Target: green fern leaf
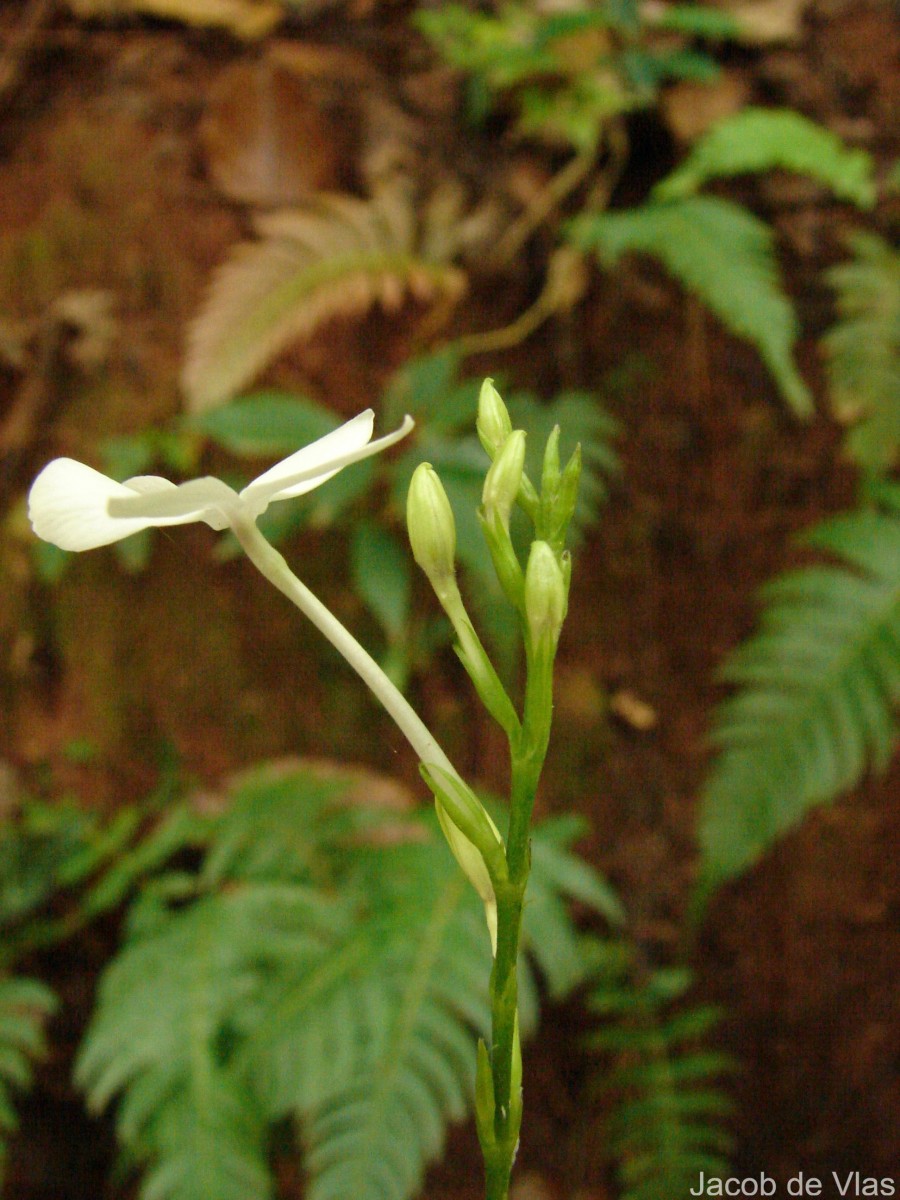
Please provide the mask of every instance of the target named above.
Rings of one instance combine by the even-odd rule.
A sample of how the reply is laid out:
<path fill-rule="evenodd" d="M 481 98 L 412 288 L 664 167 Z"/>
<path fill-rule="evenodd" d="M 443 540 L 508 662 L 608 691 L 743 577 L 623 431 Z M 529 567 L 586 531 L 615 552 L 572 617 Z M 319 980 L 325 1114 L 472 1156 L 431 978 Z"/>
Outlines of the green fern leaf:
<path fill-rule="evenodd" d="M 854 260 L 830 269 L 827 279 L 837 293 L 838 321 L 822 340 L 827 359 L 832 406 L 837 418 L 852 427 L 845 442 L 849 453 L 862 466 L 880 472 L 896 464 L 900 440 L 900 253 L 875 234 L 856 233 L 850 240 Z"/>
<path fill-rule="evenodd" d="M 0 1183 L 2 1180 L 6 1155 L 6 1137 L 18 1127 L 12 1100 L 12 1091 L 27 1089 L 32 1081 L 32 1062 L 44 1053 L 43 1025 L 56 1008 L 56 998 L 50 990 L 38 981 L 17 977 L 0 978 Z"/>
<path fill-rule="evenodd" d="M 120 1137 L 138 1159 L 150 1161 L 142 1195 L 148 1200 L 259 1200 L 270 1195 L 271 1184 L 264 1154 L 265 1119 L 231 1068 L 230 1047 L 273 963 L 316 960 L 328 949 L 341 914 L 333 904 L 306 888 L 277 884 L 250 884 L 202 899 L 186 909 L 171 911 L 132 940 L 109 968 L 102 981 L 100 1003 L 79 1058 L 76 1077 L 95 1109 L 104 1108 L 115 1094 L 124 1093 L 116 1121 Z"/>
<path fill-rule="evenodd" d="M 616 1159 L 622 1186 L 622 1200 L 670 1200 L 695 1187 L 701 1171 L 713 1178 L 726 1175 L 732 1140 L 723 1122 L 734 1108 L 719 1081 L 735 1067 L 732 1058 L 703 1045 L 719 1023 L 722 1014 L 708 1006 L 684 1007 L 682 1001 L 691 981 L 690 973 L 660 970 L 641 983 L 635 981 L 634 953 L 627 953 L 618 963 L 613 959 L 611 975 L 602 973 L 589 1000 L 590 1007 L 603 1015 L 605 1025 L 590 1038 L 590 1045 L 613 1056 L 613 1068 L 603 1077 L 602 1092 L 615 1100 L 605 1131 L 611 1155 Z"/>
<path fill-rule="evenodd" d="M 848 148 L 834 133 L 792 110 L 748 107 L 715 125 L 697 142 L 684 162 L 656 186 L 652 196 L 659 201 L 680 199 L 693 194 L 711 180 L 735 175 L 766 172 L 779 168 L 807 176 L 828 188 L 838 197 L 865 209 L 872 209 L 876 198 L 873 160 L 866 151 Z"/>
<path fill-rule="evenodd" d="M 859 782 L 867 768 L 884 769 L 894 749 L 896 726 L 894 708 L 900 695 L 900 517 L 864 510 L 828 521 L 807 535 L 807 543 L 844 561 L 842 566 L 812 566 L 785 575 L 766 588 L 761 631 L 732 656 L 721 676 L 742 689 L 720 707 L 713 739 L 720 752 L 704 788 L 700 822 L 704 889 L 712 888 L 748 868 L 813 806 L 830 800 Z"/>
<path fill-rule="evenodd" d="M 430 820 L 433 843 L 404 848 L 402 862 L 378 863 L 369 887 L 387 886 L 405 916 L 405 928 L 386 962 L 394 998 L 387 1008 L 391 1019 L 367 1068 L 344 1092 L 313 1114 L 307 1125 L 311 1200 L 336 1200 L 351 1195 L 360 1200 L 403 1200 L 419 1186 L 426 1164 L 440 1151 L 448 1119 L 459 1119 L 470 1103 L 474 1084 L 475 1040 L 489 1028 L 485 931 L 479 905 L 451 861 Z M 552 994 L 562 996 L 585 979 L 585 951 L 561 899 L 575 895 L 599 910 L 620 911 L 607 886 L 567 850 L 580 828 L 567 821 L 545 823 L 535 831 L 533 869 L 523 921 L 523 949 L 539 966 Z M 538 993 L 525 958 L 520 969 L 520 1016 L 526 1036 L 537 1021 Z"/>
<path fill-rule="evenodd" d="M 781 288 L 770 228 L 744 208 L 719 198 L 690 196 L 683 199 L 647 204 L 638 209 L 580 217 L 570 225 L 571 235 L 581 247 L 594 249 L 606 264 L 612 266 L 624 253 L 635 252 L 655 256 L 684 287 L 698 295 L 732 332 L 753 342 L 797 416 L 808 416 L 812 410 L 811 394 L 794 365 L 792 354 L 796 333 L 796 319 L 793 307 Z"/>
<path fill-rule="evenodd" d="M 729 12 L 695 3 L 685 4 L 674 3 L 660 9 L 648 11 L 645 15 L 645 19 L 652 28 L 676 32 L 691 37 L 737 40 L 740 35 L 740 23 Z"/>
<path fill-rule="evenodd" d="M 257 1103 L 237 1086 L 229 1075 L 208 1064 L 192 1081 L 194 1086 L 180 1090 L 161 1110 L 148 1133 L 155 1151 L 154 1161 L 143 1182 L 141 1200 L 261 1200 L 272 1195 L 271 1178 L 261 1151 L 267 1131 Z"/>
<path fill-rule="evenodd" d="M 191 409 L 197 413 L 224 403 L 293 340 L 309 336 L 330 317 L 362 314 L 377 303 L 396 309 L 408 293 L 429 301 L 439 296 L 457 298 L 465 282 L 460 271 L 428 252 L 428 244 L 438 244 L 432 230 L 418 231 L 408 197 L 394 189 L 368 203 L 348 196 L 321 197 L 315 210 L 278 212 L 258 218 L 261 241 L 240 245 L 214 278 L 207 304 L 192 325 L 182 383 Z"/>
<path fill-rule="evenodd" d="M 118 1097 L 117 1130 L 135 1160 L 147 1166 L 142 1195 L 147 1200 L 259 1200 L 272 1191 L 264 1153 L 267 1127 L 293 1117 L 304 1131 L 311 1200 L 351 1196 L 356 1200 L 408 1200 L 443 1143 L 448 1122 L 465 1116 L 473 1094 L 476 1036 L 488 1030 L 490 949 L 481 903 L 457 868 L 431 813 L 425 818 L 340 803 L 337 795 L 359 776 L 320 777 L 282 763 L 253 771 L 241 781 L 217 826 L 199 878 L 171 877 L 178 908 L 164 905 L 165 888 L 137 905 L 130 938 L 102 980 L 99 1006 L 80 1057 L 77 1076 L 96 1109 Z M 615 904 L 607 888 L 567 850 L 578 828 L 564 821 L 535 832 L 533 901 L 525 913 L 523 942 L 558 995 L 584 977 L 582 948 L 562 898 L 570 895 L 603 910 Z M 533 972 L 523 959 L 520 992 L 523 1036 L 536 1025 L 539 995 Z"/>
<path fill-rule="evenodd" d="M 393 983 L 389 1025 L 371 1062 L 340 1095 L 314 1112 L 307 1123 L 308 1167 L 311 1173 L 310 1200 L 341 1200 L 350 1195 L 362 1200 L 400 1200 L 415 1193 L 427 1164 L 441 1151 L 447 1120 L 464 1116 L 474 1087 L 474 1029 L 484 1034 L 489 1022 L 483 920 L 472 905 L 465 880 L 445 868 L 443 880 L 431 873 L 430 899 L 423 914 L 407 929 L 402 949 L 396 944 L 391 959 Z M 480 988 L 473 994 L 472 983 L 480 974 Z"/>

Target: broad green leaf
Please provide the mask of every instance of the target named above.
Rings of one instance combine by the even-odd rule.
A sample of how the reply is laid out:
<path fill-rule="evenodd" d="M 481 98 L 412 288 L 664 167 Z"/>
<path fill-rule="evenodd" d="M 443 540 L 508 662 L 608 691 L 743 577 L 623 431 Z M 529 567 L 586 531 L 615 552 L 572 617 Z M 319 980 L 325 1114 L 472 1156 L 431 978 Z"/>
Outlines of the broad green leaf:
<path fill-rule="evenodd" d="M 244 396 L 217 408 L 197 414 L 189 419 L 190 426 L 234 454 L 247 457 L 285 456 L 332 431 L 341 423 L 338 415 L 311 400 L 276 391 L 261 391 Z"/>
<path fill-rule="evenodd" d="M 365 520 L 355 525 L 351 545 L 351 570 L 354 588 L 378 620 L 390 640 L 396 641 L 402 638 L 408 627 L 411 596 L 411 577 L 410 560 L 394 536 L 381 526 Z"/>

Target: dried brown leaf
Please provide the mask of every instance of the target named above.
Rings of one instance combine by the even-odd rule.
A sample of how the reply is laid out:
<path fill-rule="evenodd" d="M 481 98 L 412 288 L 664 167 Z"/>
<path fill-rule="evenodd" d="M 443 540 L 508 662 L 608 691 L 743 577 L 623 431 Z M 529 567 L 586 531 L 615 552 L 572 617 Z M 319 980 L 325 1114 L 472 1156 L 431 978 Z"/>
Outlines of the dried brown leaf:
<path fill-rule="evenodd" d="M 283 17 L 283 7 L 272 0 L 69 0 L 69 7 L 78 18 L 116 17 L 124 15 L 141 14 L 176 21 L 195 26 L 224 28 L 243 40 L 254 41 L 262 38 L 272 31 Z"/>
<path fill-rule="evenodd" d="M 201 411 L 225 402 L 291 342 L 311 335 L 320 324 L 336 316 L 357 316 L 379 303 L 396 310 L 407 294 L 456 297 L 462 289 L 462 273 L 447 262 L 417 249 L 417 223 L 407 191 L 393 188 L 369 202 L 346 196 L 323 196 L 313 210 L 269 213 L 256 221 L 261 240 L 239 245 L 213 279 L 207 303 L 193 324 L 182 382 L 191 411 Z"/>

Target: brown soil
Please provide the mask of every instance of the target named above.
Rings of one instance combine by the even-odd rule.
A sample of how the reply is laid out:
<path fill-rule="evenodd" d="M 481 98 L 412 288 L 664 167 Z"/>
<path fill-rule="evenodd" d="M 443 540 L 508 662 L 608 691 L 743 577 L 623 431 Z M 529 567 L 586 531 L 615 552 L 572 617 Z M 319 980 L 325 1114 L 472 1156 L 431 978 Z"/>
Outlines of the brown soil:
<path fill-rule="evenodd" d="M 623 478 L 582 555 L 561 659 L 557 730 L 542 802 L 547 809 L 579 808 L 592 822 L 586 852 L 611 875 L 650 962 L 671 962 L 686 952 L 685 912 L 693 876 L 695 801 L 705 768 L 716 664 L 753 628 L 755 588 L 795 559 L 790 535 L 854 500 L 855 475 L 840 459 L 840 433 L 824 417 L 803 428 L 788 418 L 753 350 L 731 339 L 663 279 L 644 270 L 607 278 L 568 324 L 544 332 L 506 361 L 475 364 L 551 392 L 563 383 L 591 386 L 623 366 L 635 381 L 608 399 L 622 422 Z M 183 334 L 212 268 L 247 227 L 248 207 L 211 186 L 247 186 L 228 144 L 236 63 L 245 73 L 257 54 L 219 35 L 137 20 L 108 28 L 55 13 L 20 46 L 0 92 L 0 290 L 7 336 L 21 349 L 0 361 L 1 501 L 12 508 L 50 454 L 88 455 L 98 436 L 135 430 L 176 413 Z M 173 746 L 190 775 L 211 784 L 242 763 L 295 750 L 368 763 L 415 781 L 415 763 L 348 676 L 297 631 L 296 621 L 240 563 L 211 565 L 209 531 L 192 526 L 158 542 L 151 573 L 127 578 L 103 555 L 79 557 L 57 593 L 55 633 L 48 637 L 48 595 L 30 576 L 21 516 L 14 513 L 0 546 L 6 589 L 0 601 L 4 719 L 0 752 L 26 783 L 107 808 L 152 786 L 164 748 Z M 857 1170 L 873 1177 L 900 1173 L 900 769 L 811 817 L 756 869 L 718 895 L 692 950 L 699 996 L 717 1000 L 729 1014 L 723 1038 L 739 1058 L 736 1174 L 819 1175 Z M 891 4 L 822 2 L 809 6 L 799 45 L 748 53 L 735 65 L 757 98 L 793 105 L 867 144 L 885 164 L 898 149 L 897 37 Z M 54 1029 L 55 1055 L 26 1108 L 7 1193 L 16 1200 L 123 1196 L 108 1181 L 113 1143 L 108 1128 L 88 1122 L 66 1080 L 71 1057 L 112 932 L 101 930 L 57 955 L 50 967 L 67 1007 Z M 614 1196 L 597 1129 L 586 1129 L 576 1104 L 589 1069 L 577 1043 L 585 1018 L 576 1004 L 552 1013 L 526 1067 L 531 1082 L 519 1197 Z M 454 144 L 453 89 L 440 73 L 432 78 L 398 8 L 362 3 L 346 19 L 326 16 L 284 40 L 342 46 L 341 71 L 362 71 L 361 92 L 404 96 L 414 127 L 439 141 L 438 158 L 490 176 L 488 146 Z M 370 403 L 409 348 L 412 312 L 407 323 L 382 316 L 335 327 L 281 361 L 272 375 L 350 413 Z M 321 62 L 300 90 L 280 82 L 300 123 L 278 133 L 284 142 L 301 129 L 311 151 L 268 182 L 280 199 L 309 187 L 358 187 L 367 116 L 347 113 Z M 790 281 L 806 330 L 819 333 L 831 312 L 819 272 L 835 258 L 849 214 L 818 199 L 762 188 L 748 198 L 773 218 L 784 240 Z M 472 741 L 468 705 L 449 657 L 423 700 L 474 777 L 501 784 L 493 738 Z M 52 306 L 61 293 L 103 288 L 114 296 L 113 325 L 100 370 L 83 366 Z M 432 1200 L 460 1200 L 478 1193 L 472 1130 L 459 1130 L 427 1187 Z M 365 618 L 328 580 L 345 551 L 313 533 L 297 544 L 312 585 L 331 595 L 351 625 Z M 465 319 L 490 325 L 512 315 L 528 281 L 513 280 L 506 297 L 475 293 Z M 672 149 L 659 133 L 622 187 L 638 195 Z M 645 731 L 606 711 L 606 698 L 625 695 L 650 705 L 657 723 Z M 33 6 L 4 5 L 0 25 L 11 38 Z M 76 737 L 92 743 L 95 760 L 75 763 L 65 747 Z M 800 349 L 806 375 L 821 387 L 813 338 Z M 284 1165 L 282 1195 L 300 1194 L 292 1168 Z"/>

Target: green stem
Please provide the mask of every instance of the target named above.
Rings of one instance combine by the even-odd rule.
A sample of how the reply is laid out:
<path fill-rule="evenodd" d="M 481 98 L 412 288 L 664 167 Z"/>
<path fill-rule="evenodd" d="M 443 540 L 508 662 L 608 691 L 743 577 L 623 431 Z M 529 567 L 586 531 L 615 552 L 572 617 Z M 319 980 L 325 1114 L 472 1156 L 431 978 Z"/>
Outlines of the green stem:
<path fill-rule="evenodd" d="M 538 782 L 548 742 L 552 701 L 552 649 L 527 647 L 528 675 L 522 727 L 509 723 L 512 768 L 510 822 L 506 854 L 506 872 L 494 871 L 497 908 L 497 948 L 490 982 L 492 1022 L 490 1061 L 494 1095 L 493 1128 L 479 1130 L 485 1161 L 486 1200 L 508 1200 L 510 1175 L 518 1144 L 521 1115 L 517 1065 L 518 956 L 523 905 L 530 867 L 530 822 Z M 271 546 L 248 517 L 234 515 L 231 528 L 251 562 L 277 588 L 293 602 L 359 674 L 398 725 L 425 766 L 433 765 L 457 780 L 460 776 L 419 716 L 381 668 L 348 631 L 291 571 L 282 555 Z"/>
<path fill-rule="evenodd" d="M 456 778 L 460 778 L 453 765 L 419 716 L 378 664 L 322 602 L 293 574 L 283 556 L 271 546 L 251 519 L 235 516 L 231 523 L 234 534 L 250 560 L 269 581 L 293 602 L 357 672 L 396 723 L 424 764 L 437 766 Z"/>
<path fill-rule="evenodd" d="M 497 268 L 512 261 L 533 232 L 585 177 L 593 164 L 596 154 L 596 146 L 590 146 L 580 150 L 559 170 L 518 219 L 508 229 L 491 256 L 491 265 Z"/>
<path fill-rule="evenodd" d="M 553 647 L 544 646 L 533 647 L 526 636 L 527 676 L 523 723 L 519 736 L 511 740 L 511 787 L 510 818 L 506 849 L 508 880 L 497 888 L 498 922 L 497 952 L 491 978 L 492 1042 L 491 1061 L 495 1105 L 493 1139 L 483 1143 L 487 1200 L 507 1200 L 510 1175 L 518 1143 L 521 1106 L 513 1088 L 513 1057 L 515 1050 L 518 997 L 517 971 L 523 906 L 530 870 L 530 828 L 537 787 L 547 749 L 552 715 L 552 679 Z"/>

